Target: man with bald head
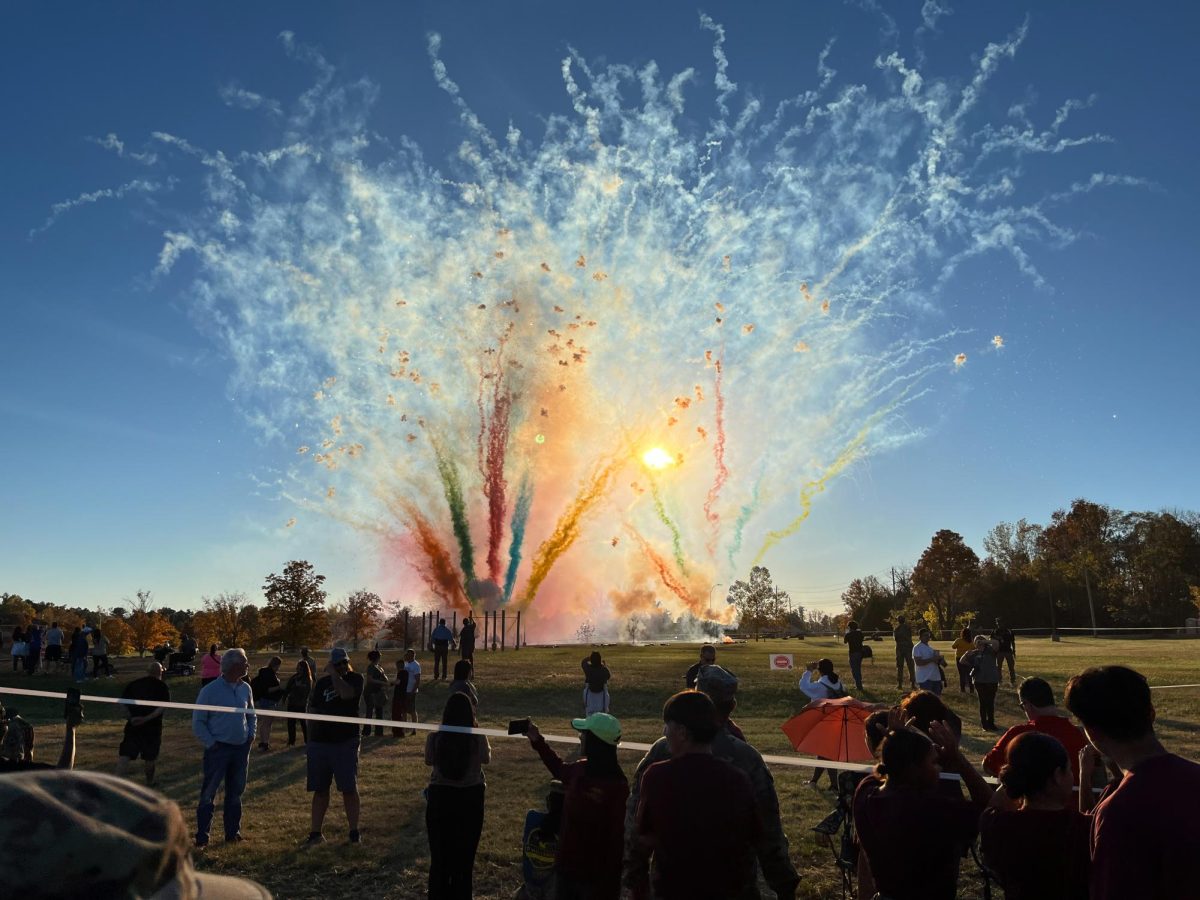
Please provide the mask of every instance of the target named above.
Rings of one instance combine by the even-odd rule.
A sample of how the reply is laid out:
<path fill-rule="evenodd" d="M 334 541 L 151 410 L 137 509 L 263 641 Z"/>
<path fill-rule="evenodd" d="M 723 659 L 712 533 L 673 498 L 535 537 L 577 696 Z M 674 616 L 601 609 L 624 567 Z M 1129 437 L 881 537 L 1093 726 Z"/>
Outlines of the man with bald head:
<path fill-rule="evenodd" d="M 139 758 L 143 760 L 146 785 L 154 786 L 155 768 L 161 744 L 163 707 L 132 705 L 123 705 L 127 718 L 123 738 L 120 745 L 117 774 L 127 778 L 131 762 Z M 148 666 L 147 675 L 130 682 L 121 694 L 123 700 L 150 701 L 170 701 L 170 691 L 163 679 L 163 666 L 157 660 Z"/>

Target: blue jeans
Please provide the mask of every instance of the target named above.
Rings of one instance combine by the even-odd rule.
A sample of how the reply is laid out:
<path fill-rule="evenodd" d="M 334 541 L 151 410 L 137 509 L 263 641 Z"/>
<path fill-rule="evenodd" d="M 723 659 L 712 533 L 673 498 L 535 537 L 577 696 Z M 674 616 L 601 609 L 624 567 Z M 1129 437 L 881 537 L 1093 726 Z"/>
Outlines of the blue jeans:
<path fill-rule="evenodd" d="M 72 662 L 73 675 L 76 681 L 83 681 L 86 676 L 87 670 L 87 657 L 76 657 Z"/>
<path fill-rule="evenodd" d="M 923 681 L 918 684 L 918 689 L 928 691 L 940 696 L 943 691 L 943 683 L 939 678 L 938 680 L 928 681 Z"/>
<path fill-rule="evenodd" d="M 862 663 L 863 655 L 860 653 L 849 653 L 849 662 L 853 678 L 857 689 L 863 691 L 862 676 Z"/>
<path fill-rule="evenodd" d="M 214 813 L 216 794 L 224 783 L 224 802 L 223 809 L 225 838 L 230 839 L 239 833 L 242 810 L 241 798 L 246 786 L 251 740 L 241 745 L 236 745 L 219 742 L 204 751 L 202 783 L 199 803 L 197 809 L 197 823 L 196 844 L 205 846 L 208 842 L 210 828 Z"/>

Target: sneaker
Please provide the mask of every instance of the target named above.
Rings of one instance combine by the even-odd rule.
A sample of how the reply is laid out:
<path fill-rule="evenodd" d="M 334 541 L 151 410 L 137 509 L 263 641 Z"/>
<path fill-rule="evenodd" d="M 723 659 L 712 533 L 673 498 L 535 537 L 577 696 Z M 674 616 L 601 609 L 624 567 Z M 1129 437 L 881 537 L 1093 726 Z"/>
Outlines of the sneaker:
<path fill-rule="evenodd" d="M 354 844 L 361 844 L 361 836 L 359 830 L 349 830 L 349 843 Z"/>
<path fill-rule="evenodd" d="M 265 743 L 259 743 L 258 748 L 260 752 L 267 752 L 271 749 L 269 744 Z"/>
<path fill-rule="evenodd" d="M 325 839 L 321 832 L 311 832 L 305 842 L 305 846 L 316 846 L 325 843 Z"/>
<path fill-rule="evenodd" d="M 233 844 L 246 842 L 247 840 L 240 832 L 230 836 L 225 837 L 225 844 Z"/>

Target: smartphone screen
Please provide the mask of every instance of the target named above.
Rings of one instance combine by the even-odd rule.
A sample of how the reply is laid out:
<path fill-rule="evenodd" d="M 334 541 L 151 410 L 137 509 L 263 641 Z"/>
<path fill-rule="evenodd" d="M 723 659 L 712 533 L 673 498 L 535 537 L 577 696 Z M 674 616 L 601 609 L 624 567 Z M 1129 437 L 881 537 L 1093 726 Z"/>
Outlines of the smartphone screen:
<path fill-rule="evenodd" d="M 510 720 L 508 727 L 508 735 L 527 735 L 530 722 L 529 719 Z"/>
<path fill-rule="evenodd" d="M 79 689 L 74 687 L 68 687 L 66 693 L 66 699 L 64 709 L 64 717 L 69 716 L 72 709 L 77 709 L 81 704 L 81 693 Z"/>

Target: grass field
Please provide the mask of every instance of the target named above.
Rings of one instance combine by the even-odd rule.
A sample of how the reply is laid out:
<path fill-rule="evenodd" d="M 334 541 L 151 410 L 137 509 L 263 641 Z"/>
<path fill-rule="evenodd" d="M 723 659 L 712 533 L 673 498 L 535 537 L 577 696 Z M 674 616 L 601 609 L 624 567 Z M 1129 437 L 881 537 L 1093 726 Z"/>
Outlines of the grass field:
<path fill-rule="evenodd" d="M 304 748 L 285 748 L 282 723 L 276 722 L 272 753 L 252 755 L 243 826 L 248 842 L 228 849 L 216 842 L 198 863 L 202 868 L 256 878 L 284 900 L 334 897 L 423 898 L 428 861 L 421 792 L 429 775 L 422 756 L 425 736 L 365 738 L 360 762 L 363 844 L 355 848 L 345 844 L 345 822 L 336 793 L 326 823 L 327 845 L 312 850 L 299 847 L 308 832 L 309 798 L 304 789 Z M 528 648 L 516 652 L 476 654 L 481 724 L 502 728 L 509 719 L 530 715 L 547 730 L 564 734 L 570 718 L 580 714 L 583 648 Z M 495 739 L 488 779 L 484 832 L 476 865 L 476 898 L 510 898 L 520 884 L 520 833 L 526 810 L 542 803 L 549 776 L 523 739 Z M 792 750 L 778 727 L 805 704 L 792 673 L 768 671 L 768 653 L 795 653 L 797 664 L 826 654 L 841 666 L 845 653 L 831 638 L 722 646 L 717 660 L 740 676 L 738 723 L 762 753 L 785 754 Z M 1041 639 L 1020 642 L 1019 675 L 1039 675 L 1051 681 L 1059 698 L 1067 677 L 1092 664 L 1122 662 L 1146 674 L 1152 685 L 1200 683 L 1200 641 L 1073 639 L 1057 644 Z M 665 697 L 683 686 L 683 673 L 696 657 L 695 645 L 606 647 L 602 651 L 612 670 L 612 712 L 621 719 L 626 740 L 651 742 L 661 734 L 660 710 Z M 839 897 L 837 876 L 829 852 L 810 830 L 832 807 L 832 795 L 805 787 L 810 770 L 777 765 L 774 772 L 793 858 L 802 875 L 801 898 Z M 180 803 L 191 822 L 198 792 L 200 749 L 184 713 L 168 712 L 158 776 L 158 788 Z M 1155 691 L 1159 733 L 1170 750 L 1200 759 L 1200 689 Z M 118 707 L 94 703 L 86 707 L 87 721 L 79 733 L 77 767 L 107 771 L 114 769 L 121 728 Z M 37 726 L 41 760 L 54 760 L 61 737 L 61 702 L 5 697 Z M 865 664 L 866 700 L 891 703 L 897 699 L 890 645 L 876 644 L 878 658 Z M 964 748 L 976 762 L 995 739 L 981 730 L 972 697 L 953 690 L 945 696 L 965 721 Z M 87 682 L 83 693 L 118 695 L 124 683 L 142 673 L 146 660 L 124 658 L 117 679 Z M 71 681 L 63 676 L 25 678 L 4 670 L 0 685 L 63 691 Z M 439 718 L 447 689 L 442 681 L 424 688 L 420 704 L 422 720 Z M 997 723 L 1003 728 L 1022 720 L 1013 692 L 1005 690 L 997 702 Z M 199 679 L 170 679 L 173 700 L 194 700 Z M 962 878 L 961 897 L 977 897 L 973 880 Z M 631 776 L 641 754 L 629 751 L 622 757 Z M 433 662 L 427 653 L 420 658 L 428 678 Z M 351 655 L 359 669 L 365 662 L 365 652 Z M 252 673 L 266 657 L 252 660 Z M 295 669 L 289 658 L 282 672 Z"/>

